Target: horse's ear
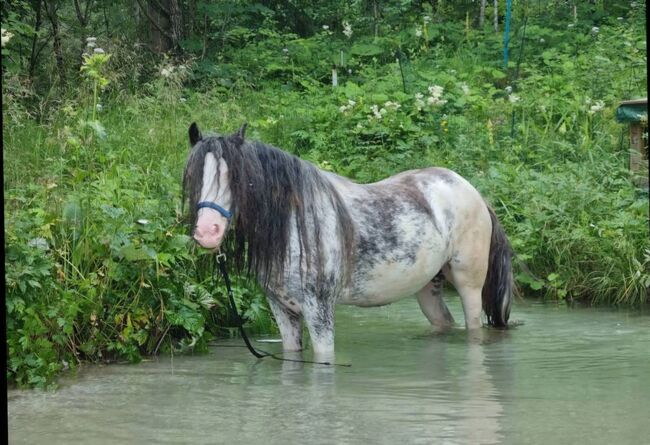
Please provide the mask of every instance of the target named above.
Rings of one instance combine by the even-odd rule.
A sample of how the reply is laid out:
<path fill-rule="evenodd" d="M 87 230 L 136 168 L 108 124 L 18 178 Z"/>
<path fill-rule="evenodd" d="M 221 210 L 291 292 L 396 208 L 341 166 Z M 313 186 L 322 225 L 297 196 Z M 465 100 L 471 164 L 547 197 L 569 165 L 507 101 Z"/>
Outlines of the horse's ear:
<path fill-rule="evenodd" d="M 245 134 L 247 127 L 248 124 L 245 122 L 238 131 L 236 135 L 242 139 L 242 141 L 245 137 Z"/>
<path fill-rule="evenodd" d="M 189 130 L 189 137 L 190 143 L 192 147 L 202 139 L 202 136 L 197 124 L 194 122 L 190 125 Z"/>

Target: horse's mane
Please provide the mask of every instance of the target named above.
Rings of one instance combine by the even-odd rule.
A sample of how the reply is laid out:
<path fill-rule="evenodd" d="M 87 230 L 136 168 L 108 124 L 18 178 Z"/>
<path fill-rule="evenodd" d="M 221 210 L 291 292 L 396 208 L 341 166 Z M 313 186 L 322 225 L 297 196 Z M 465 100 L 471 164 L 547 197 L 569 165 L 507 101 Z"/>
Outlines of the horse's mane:
<path fill-rule="evenodd" d="M 229 234 L 222 248 L 238 272 L 261 278 L 262 286 L 267 287 L 270 281 L 282 276 L 287 258 L 292 224 L 297 228 L 300 261 L 306 263 L 308 271 L 315 271 L 318 281 L 331 278 L 324 276 L 323 240 L 321 234 L 321 222 L 326 212 L 333 214 L 336 220 L 337 239 L 339 244 L 342 283 L 349 279 L 354 234 L 351 220 L 348 210 L 337 191 L 324 173 L 313 165 L 275 147 L 256 141 L 246 141 L 238 134 L 231 136 L 207 136 L 195 145 L 186 165 L 183 183 L 183 195 L 190 198 L 190 222 L 194 227 L 197 216 L 196 204 L 200 198 L 205 155 L 211 151 L 218 159 L 222 156 L 228 167 L 229 180 L 234 216 Z"/>

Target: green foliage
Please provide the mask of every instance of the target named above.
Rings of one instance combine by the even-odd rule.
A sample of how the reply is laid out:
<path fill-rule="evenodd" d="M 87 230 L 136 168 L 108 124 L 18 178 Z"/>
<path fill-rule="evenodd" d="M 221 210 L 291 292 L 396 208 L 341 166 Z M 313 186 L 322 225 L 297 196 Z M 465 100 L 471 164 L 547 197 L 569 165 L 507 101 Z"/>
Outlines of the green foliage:
<path fill-rule="evenodd" d="M 189 239 L 181 210 L 180 179 L 187 152 L 187 125 L 193 121 L 220 133 L 232 132 L 247 120 L 251 137 L 269 142 L 319 165 L 362 182 L 374 181 L 407 169 L 439 165 L 458 171 L 477 187 L 496 210 L 516 251 L 516 279 L 526 295 L 559 300 L 585 300 L 593 303 L 635 305 L 647 304 L 650 279 L 647 196 L 633 186 L 628 170 L 624 128 L 613 119 L 618 100 L 646 95 L 644 5 L 614 2 L 579 3 L 576 18 L 563 2 L 514 2 L 510 66 L 502 67 L 502 36 L 487 27 L 476 30 L 477 12 L 458 2 L 400 2 L 382 6 L 380 15 L 358 3 L 268 2 L 264 5 L 238 2 L 196 2 L 205 35 L 191 34 L 181 41 L 184 57 L 144 55 L 123 35 L 101 43 L 107 51 L 80 59 L 79 88 L 60 89 L 38 74 L 55 68 L 49 61 L 30 78 L 24 73 L 27 51 L 36 32 L 28 22 L 29 3 L 19 2 L 2 26 L 15 34 L 3 49 L 3 81 L 6 303 L 7 308 L 8 380 L 21 385 L 48 386 L 60 371 L 86 361 L 136 360 L 163 351 L 203 351 L 213 336 L 232 335 L 223 285 L 213 284 L 211 256 L 196 249 Z M 266 333 L 274 328 L 265 300 L 253 284 L 234 276 L 236 300 L 253 330 Z M 78 50 L 77 38 L 64 41 L 66 54 Z M 528 15 L 522 61 L 517 58 L 524 36 L 523 13 Z M 339 86 L 331 87 L 332 65 L 337 67 Z"/>

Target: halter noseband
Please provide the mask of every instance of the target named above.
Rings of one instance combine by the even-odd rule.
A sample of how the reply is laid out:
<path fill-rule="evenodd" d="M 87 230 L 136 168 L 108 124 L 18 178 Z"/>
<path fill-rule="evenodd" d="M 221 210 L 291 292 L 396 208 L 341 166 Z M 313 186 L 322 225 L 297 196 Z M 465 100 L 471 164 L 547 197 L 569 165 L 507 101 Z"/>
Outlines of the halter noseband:
<path fill-rule="evenodd" d="M 197 205 L 197 211 L 202 208 L 209 208 L 215 210 L 221 214 L 224 217 L 229 220 L 232 218 L 232 212 L 229 211 L 217 204 L 212 202 L 206 201 L 202 201 L 204 202 L 199 202 Z"/>

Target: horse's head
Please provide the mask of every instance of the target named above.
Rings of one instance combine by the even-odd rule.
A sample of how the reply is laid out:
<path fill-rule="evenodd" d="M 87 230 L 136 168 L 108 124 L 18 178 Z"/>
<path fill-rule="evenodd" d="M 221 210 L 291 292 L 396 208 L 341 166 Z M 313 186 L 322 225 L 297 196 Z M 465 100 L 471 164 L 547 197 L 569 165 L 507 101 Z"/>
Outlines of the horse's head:
<path fill-rule="evenodd" d="M 192 123 L 189 129 L 189 139 L 192 148 L 185 169 L 183 183 L 184 194 L 189 200 L 190 211 L 193 237 L 203 248 L 215 249 L 219 248 L 233 216 L 234 208 L 230 184 L 230 176 L 228 166 L 223 155 L 228 144 L 241 144 L 243 141 L 246 124 L 234 135 L 229 137 L 211 136 L 203 137 L 196 123 Z"/>

